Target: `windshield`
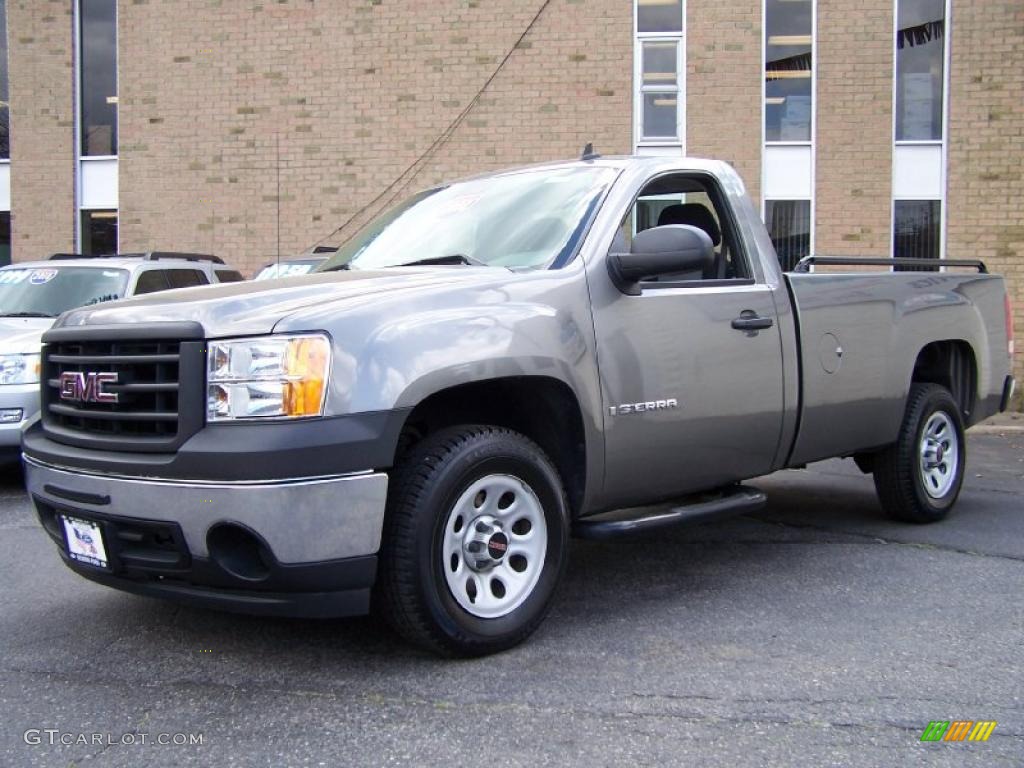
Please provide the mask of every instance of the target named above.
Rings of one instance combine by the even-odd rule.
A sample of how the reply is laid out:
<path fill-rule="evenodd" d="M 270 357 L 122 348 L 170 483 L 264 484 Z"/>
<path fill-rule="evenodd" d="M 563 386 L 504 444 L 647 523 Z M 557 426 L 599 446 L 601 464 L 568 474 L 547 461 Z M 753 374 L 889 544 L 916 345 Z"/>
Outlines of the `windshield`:
<path fill-rule="evenodd" d="M 121 298 L 124 294 L 128 279 L 128 271 L 121 269 L 112 269 L 67 266 L 63 267 L 31 268 L 6 267 L 0 270 L 0 316 L 29 316 L 54 317 L 69 309 Z"/>
<path fill-rule="evenodd" d="M 272 264 L 268 265 L 261 270 L 254 279 L 258 281 L 263 280 L 276 278 L 302 275 L 310 273 L 318 265 L 324 260 L 322 259 L 307 261 L 290 261 Z"/>
<path fill-rule="evenodd" d="M 373 220 L 341 247 L 318 271 L 343 268 L 370 269 L 435 260 L 441 263 L 461 263 L 514 268 L 537 268 L 563 262 L 574 252 L 596 207 L 617 171 L 600 167 L 574 167 L 526 171 L 458 183 L 421 192 Z"/>

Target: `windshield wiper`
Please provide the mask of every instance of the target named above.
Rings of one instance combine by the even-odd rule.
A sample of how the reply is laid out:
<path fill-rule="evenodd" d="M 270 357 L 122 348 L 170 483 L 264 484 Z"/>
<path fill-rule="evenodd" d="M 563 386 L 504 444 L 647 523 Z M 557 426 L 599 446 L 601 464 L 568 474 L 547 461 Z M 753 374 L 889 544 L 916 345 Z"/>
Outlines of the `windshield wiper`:
<path fill-rule="evenodd" d="M 16 312 L 12 313 L 4 313 L 0 314 L 0 317 L 15 318 L 53 318 L 57 315 L 41 312 Z"/>
<path fill-rule="evenodd" d="M 458 253 L 442 256 L 425 258 L 408 262 L 390 265 L 399 267 L 437 265 L 458 265 L 481 266 L 491 266 L 485 262 L 463 254 Z"/>

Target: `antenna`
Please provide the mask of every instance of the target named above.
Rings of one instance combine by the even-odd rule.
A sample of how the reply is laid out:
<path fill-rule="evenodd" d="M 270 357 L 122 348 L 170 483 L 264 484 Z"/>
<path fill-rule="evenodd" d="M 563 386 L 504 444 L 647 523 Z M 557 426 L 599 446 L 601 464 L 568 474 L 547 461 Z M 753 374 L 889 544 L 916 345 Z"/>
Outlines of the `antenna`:
<path fill-rule="evenodd" d="M 592 142 L 587 142 L 584 148 L 580 159 L 584 161 L 592 160 L 600 157 L 599 153 L 595 152 Z"/>

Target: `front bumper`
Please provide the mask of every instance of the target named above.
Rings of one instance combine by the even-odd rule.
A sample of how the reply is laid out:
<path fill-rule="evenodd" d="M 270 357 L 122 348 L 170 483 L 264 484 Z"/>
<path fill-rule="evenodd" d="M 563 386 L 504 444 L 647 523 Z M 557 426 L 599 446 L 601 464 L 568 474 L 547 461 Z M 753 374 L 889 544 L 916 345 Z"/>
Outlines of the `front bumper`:
<path fill-rule="evenodd" d="M 120 589 L 248 613 L 322 617 L 359 614 L 368 611 L 370 590 L 374 582 L 387 490 L 387 475 L 373 472 L 294 481 L 224 483 L 133 478 L 87 473 L 45 463 L 25 455 L 26 486 L 45 529 L 58 544 L 67 565 L 85 578 Z M 59 515 L 65 514 L 95 522 L 101 527 L 110 565 L 103 570 L 68 560 Z"/>
<path fill-rule="evenodd" d="M 5 412 L 20 411 L 20 417 L 17 421 L 7 422 L 0 422 L 0 451 L 14 453 L 20 448 L 22 427 L 37 415 L 40 408 L 39 383 L 18 385 L 0 385 L 0 410 Z"/>

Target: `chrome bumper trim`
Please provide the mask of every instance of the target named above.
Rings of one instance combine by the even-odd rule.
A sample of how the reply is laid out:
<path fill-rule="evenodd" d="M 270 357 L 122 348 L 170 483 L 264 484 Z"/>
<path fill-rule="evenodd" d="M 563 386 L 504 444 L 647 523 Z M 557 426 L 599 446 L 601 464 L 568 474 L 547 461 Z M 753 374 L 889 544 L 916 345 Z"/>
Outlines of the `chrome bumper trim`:
<path fill-rule="evenodd" d="M 171 522 L 179 524 L 192 556 L 207 557 L 206 535 L 209 527 L 221 522 L 241 523 L 263 538 L 279 562 L 286 564 L 315 562 L 374 554 L 379 550 L 388 480 L 386 473 L 368 473 L 316 479 L 259 483 L 197 483 L 145 478 L 122 478 L 87 473 L 45 464 L 25 455 L 25 483 L 30 496 L 56 508 L 72 510 L 87 516 L 89 511 L 128 518 Z M 91 497 L 95 501 L 67 501 Z M 72 493 L 63 496 L 59 490 L 66 490 Z"/>

